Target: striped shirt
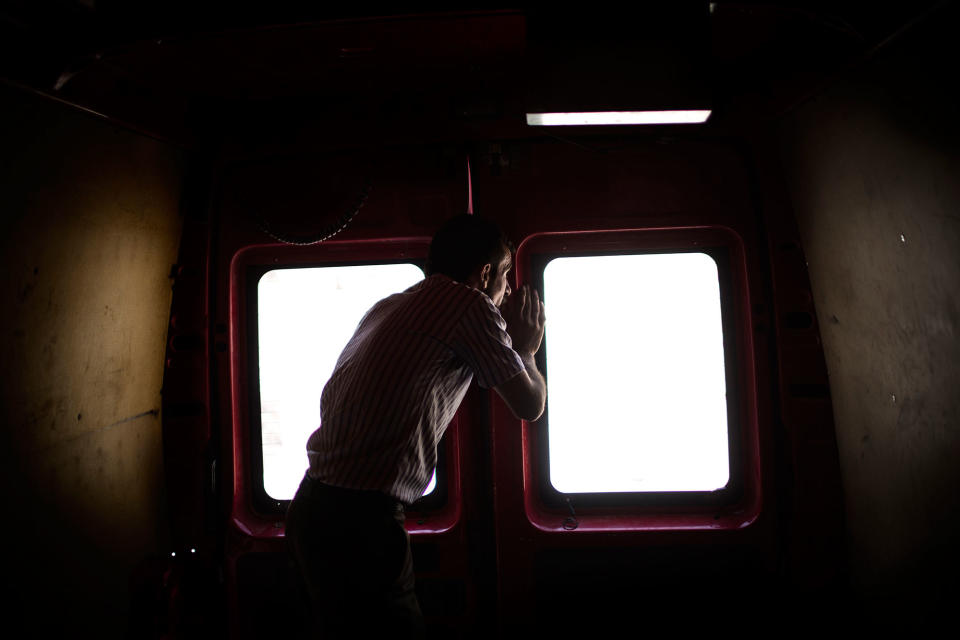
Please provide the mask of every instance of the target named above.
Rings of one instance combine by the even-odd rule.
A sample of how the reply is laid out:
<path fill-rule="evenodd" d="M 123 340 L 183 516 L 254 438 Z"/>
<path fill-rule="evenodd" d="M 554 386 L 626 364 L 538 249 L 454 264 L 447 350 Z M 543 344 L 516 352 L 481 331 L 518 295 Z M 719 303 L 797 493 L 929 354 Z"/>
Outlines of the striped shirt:
<path fill-rule="evenodd" d="M 308 438 L 309 476 L 328 484 L 353 489 L 378 490 L 408 504 L 422 496 L 437 462 L 437 444 L 457 410 L 474 376 L 482 388 L 493 388 L 517 375 L 525 367 L 506 331 L 506 323 L 490 298 L 479 290 L 441 275 L 433 275 L 404 291 L 381 300 L 368 311 L 344 349 L 321 395 L 321 426 Z"/>

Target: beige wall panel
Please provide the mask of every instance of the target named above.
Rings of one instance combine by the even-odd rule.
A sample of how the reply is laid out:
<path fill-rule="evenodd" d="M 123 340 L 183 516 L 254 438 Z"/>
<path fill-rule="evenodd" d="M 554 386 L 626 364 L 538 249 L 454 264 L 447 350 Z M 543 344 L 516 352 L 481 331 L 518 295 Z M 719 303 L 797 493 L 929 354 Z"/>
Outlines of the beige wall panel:
<path fill-rule="evenodd" d="M 830 379 L 846 500 L 851 578 L 859 594 L 881 615 L 922 615 L 938 611 L 956 594 L 955 575 L 960 565 L 955 541 L 960 537 L 960 394 L 956 393 L 960 370 L 960 181 L 960 160 L 955 102 L 945 81 L 932 73 L 946 45 L 920 39 L 896 44 L 865 67 L 841 77 L 835 86 L 788 117 L 781 125 L 784 165 L 808 263 Z"/>
<path fill-rule="evenodd" d="M 166 521 L 159 408 L 171 289 L 168 273 L 176 260 L 180 229 L 179 203 L 181 152 L 153 140 L 121 130 L 69 108 L 4 89 L 0 95 L 3 110 L 0 191 L 3 214 L 3 276 L 0 283 L 4 312 L 0 327 L 0 352 L 9 373 L 2 390 L 4 465 L 23 527 L 13 536 L 22 552 L 9 578 L 26 601 L 55 600 L 65 615 L 38 619 L 39 623 L 97 628 L 99 637 L 119 636 L 127 624 L 128 582 L 135 567 L 162 546 Z"/>

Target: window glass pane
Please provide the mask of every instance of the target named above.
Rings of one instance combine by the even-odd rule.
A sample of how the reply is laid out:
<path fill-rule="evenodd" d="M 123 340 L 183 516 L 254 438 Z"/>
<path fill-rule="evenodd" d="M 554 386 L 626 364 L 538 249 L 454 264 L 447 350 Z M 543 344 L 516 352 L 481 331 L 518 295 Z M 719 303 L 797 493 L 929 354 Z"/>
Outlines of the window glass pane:
<path fill-rule="evenodd" d="M 724 487 L 729 478 L 725 373 L 718 273 L 715 261 L 704 253 L 574 257 L 553 259 L 544 270 L 544 297 L 548 318 L 546 330 L 549 432 L 549 471 L 551 484 L 562 493 L 685 491 L 709 491 Z"/>
<path fill-rule="evenodd" d="M 264 490 L 275 500 L 292 499 L 307 466 L 306 443 L 309 436 L 320 424 L 320 396 L 341 352 L 364 314 L 374 303 L 390 294 L 402 291 L 425 277 L 420 268 L 412 264 L 389 264 L 333 267 L 279 269 L 265 273 L 258 285 L 258 326 Z M 436 484 L 432 479 L 429 491 Z"/>

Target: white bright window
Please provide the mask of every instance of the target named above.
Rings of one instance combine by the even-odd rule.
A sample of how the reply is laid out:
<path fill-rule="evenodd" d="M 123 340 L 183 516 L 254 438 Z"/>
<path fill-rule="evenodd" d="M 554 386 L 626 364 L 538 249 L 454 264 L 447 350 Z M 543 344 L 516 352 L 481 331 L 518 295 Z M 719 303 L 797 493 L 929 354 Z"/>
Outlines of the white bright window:
<path fill-rule="evenodd" d="M 554 258 L 544 269 L 544 298 L 548 317 L 546 335 L 548 391 L 549 479 L 554 488 L 562 493 L 713 491 L 724 487 L 729 479 L 726 385 L 718 271 L 715 261 L 704 253 L 664 253 Z"/>
<path fill-rule="evenodd" d="M 320 424 L 320 396 L 341 352 L 367 310 L 384 297 L 404 290 L 425 277 L 420 268 L 412 264 L 369 265 L 278 269 L 267 272 L 260 280 L 257 289 L 262 448 L 265 492 L 275 500 L 291 500 L 307 467 L 306 442 L 309 436 Z M 436 480 L 435 473 L 424 495 L 433 491 Z"/>

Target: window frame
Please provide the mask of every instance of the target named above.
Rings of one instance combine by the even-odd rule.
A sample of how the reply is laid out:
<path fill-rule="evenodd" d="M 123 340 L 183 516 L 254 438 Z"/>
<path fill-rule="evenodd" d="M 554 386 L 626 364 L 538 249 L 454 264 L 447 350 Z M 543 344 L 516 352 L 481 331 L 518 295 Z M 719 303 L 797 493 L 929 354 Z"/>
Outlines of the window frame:
<path fill-rule="evenodd" d="M 410 263 L 424 269 L 430 238 L 397 238 L 358 241 L 330 241 L 311 246 L 267 245 L 246 248 L 237 253 L 231 262 L 231 384 L 233 391 L 233 522 L 241 531 L 256 537 L 275 537 L 283 533 L 278 527 L 267 528 L 266 523 L 274 525 L 284 516 L 290 500 L 276 500 L 264 489 L 259 370 L 258 284 L 263 274 L 276 269 Z M 440 533 L 451 529 L 460 518 L 459 437 L 459 411 L 448 428 L 438 448 L 437 483 L 434 493 L 409 505 L 407 528 L 411 533 Z"/>
<path fill-rule="evenodd" d="M 247 300 L 247 326 L 250 397 L 250 437 L 251 447 L 250 470 L 252 475 L 253 505 L 258 512 L 283 515 L 291 500 L 274 498 L 265 490 L 262 437 L 262 414 L 259 371 L 259 283 L 263 276 L 276 270 L 400 264 L 412 264 L 425 271 L 425 261 L 399 258 L 395 259 L 361 261 L 336 261 L 310 264 L 284 265 L 256 265 L 247 267 L 248 289 L 251 293 Z M 438 446 L 437 485 L 432 493 L 417 500 L 409 508 L 413 511 L 423 512 L 440 509 L 446 502 L 448 490 L 447 483 L 441 480 L 446 472 L 446 453 L 443 446 Z"/>
<path fill-rule="evenodd" d="M 713 491 L 655 492 L 561 493 L 551 485 L 549 474 L 549 410 L 537 422 L 523 424 L 524 498 L 528 520 L 541 530 L 560 531 L 623 528 L 629 529 L 696 528 L 741 528 L 758 517 L 760 501 L 759 462 L 753 358 L 748 294 L 742 242 L 732 230 L 718 227 L 540 233 L 525 239 L 517 250 L 517 282 L 530 284 L 543 293 L 544 268 L 555 258 L 580 256 L 679 253 L 705 253 L 717 263 L 721 302 L 721 321 L 723 326 L 725 375 L 727 388 L 727 431 L 730 474 L 726 487 Z M 545 300 L 548 309 L 547 336 L 535 359 L 550 384 L 547 345 L 549 338 L 549 299 Z"/>

